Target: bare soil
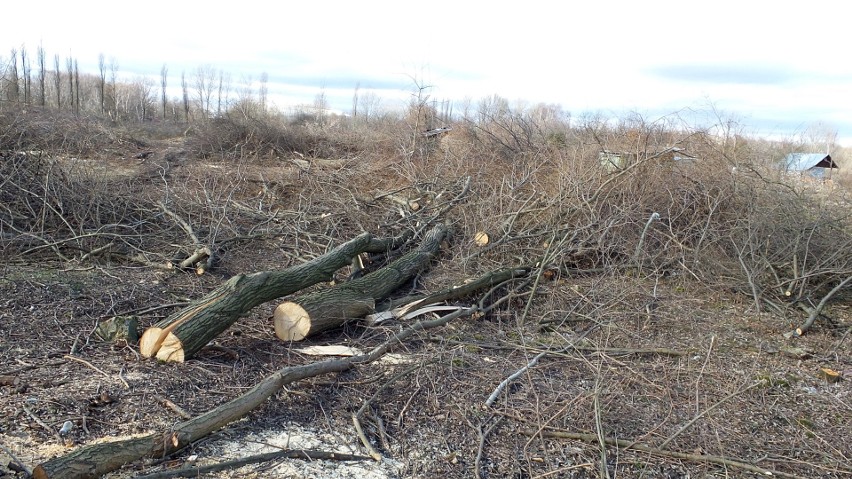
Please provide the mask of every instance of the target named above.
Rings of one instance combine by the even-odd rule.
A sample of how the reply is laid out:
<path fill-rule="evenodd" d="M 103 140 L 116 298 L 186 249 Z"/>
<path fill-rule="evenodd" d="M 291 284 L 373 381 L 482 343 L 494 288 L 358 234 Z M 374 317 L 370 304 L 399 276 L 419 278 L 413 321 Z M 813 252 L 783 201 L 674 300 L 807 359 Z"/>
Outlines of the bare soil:
<path fill-rule="evenodd" d="M 562 275 L 543 281 L 525 318 L 526 298 L 520 298 L 485 316 L 459 320 L 400 346 L 395 361 L 380 361 L 339 375 L 313 378 L 294 384 L 247 417 L 172 457 L 130 464 L 109 477 L 128 477 L 176 467 L 194 460 L 198 465 L 282 447 L 309 448 L 366 455 L 355 435 L 350 415 L 389 381 L 394 381 L 374 398 L 364 420 L 366 432 L 385 459 L 383 463 L 285 460 L 218 473 L 215 477 L 456 477 L 575 478 L 598 477 L 653 478 L 756 477 L 760 474 L 705 460 L 711 456 L 744 462 L 768 470 L 805 478 L 839 478 L 852 476 L 852 308 L 844 303 L 827 310 L 834 323 L 821 322 L 806 336 L 789 341 L 781 335 L 802 319 L 757 312 L 747 296 L 676 276 L 647 279 L 611 272 L 600 275 Z M 141 358 L 132 344 L 100 342 L 93 333 L 98 322 L 119 315 L 138 315 L 140 331 L 178 308 L 148 309 L 200 297 L 233 274 L 287 266 L 301 260 L 288 253 L 287 237 L 234 245 L 213 271 L 204 275 L 107 262 L 94 265 L 5 262 L 0 277 L 0 376 L 8 378 L 0 387 L 0 476 L 14 477 L 9 452 L 28 468 L 89 443 L 164 430 L 183 419 L 167 400 L 195 416 L 241 394 L 266 375 L 285 366 L 317 361 L 275 338 L 271 318 L 275 304 L 261 305 L 185 364 L 163 364 Z M 307 345 L 344 344 L 366 350 L 403 325 L 392 323 L 370 328 L 355 323 L 303 343 Z M 465 278 L 448 252 L 416 286 L 419 291 L 433 291 Z M 553 431 L 619 439 L 696 456 L 690 459 L 614 446 L 601 447 L 601 442 L 549 437 Z M 290 166 L 251 170 L 260 182 L 275 178 L 279 195 L 294 195 L 286 179 L 299 173 Z M 491 408 L 484 404 L 501 382 L 544 350 L 551 352 L 514 381 Z M 121 175 L 157 175 L 140 161 L 120 170 Z M 331 235 L 340 243 L 356 230 L 345 228 L 313 232 Z M 839 371 L 845 378 L 832 384 L 819 375 L 821 367 Z M 211 167 L 197 164 L 185 167 L 209 171 Z M 61 435 L 57 432 L 68 422 L 71 430 Z"/>

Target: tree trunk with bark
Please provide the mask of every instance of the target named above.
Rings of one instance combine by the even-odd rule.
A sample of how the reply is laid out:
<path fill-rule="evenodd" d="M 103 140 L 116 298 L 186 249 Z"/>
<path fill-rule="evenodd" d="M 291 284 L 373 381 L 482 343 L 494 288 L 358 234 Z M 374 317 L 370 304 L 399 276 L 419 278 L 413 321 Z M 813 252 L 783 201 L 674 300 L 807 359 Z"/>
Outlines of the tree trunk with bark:
<path fill-rule="evenodd" d="M 279 305 L 274 314 L 275 333 L 281 339 L 287 341 L 295 341 L 342 325 L 346 320 L 363 317 L 374 312 L 376 301 L 381 301 L 389 296 L 403 284 L 425 268 L 438 251 L 446 233 L 446 228 L 440 224 L 428 232 L 419 247 L 393 262 L 387 266 L 355 280 L 340 284 L 328 289 L 298 297 Z"/>
<path fill-rule="evenodd" d="M 396 334 L 369 352 L 363 355 L 303 365 L 285 367 L 268 376 L 244 394 L 204 414 L 169 427 L 164 430 L 139 437 L 112 442 L 91 444 L 77 449 L 66 455 L 51 459 L 37 466 L 33 472 L 34 479 L 45 479 L 96 478 L 143 457 L 163 458 L 202 438 L 226 425 L 243 417 L 277 393 L 285 386 L 299 380 L 325 374 L 343 372 L 356 366 L 373 362 L 408 338 L 421 331 L 444 325 L 456 318 L 472 314 L 477 308 L 464 308 L 437 319 L 419 322 Z"/>
<path fill-rule="evenodd" d="M 263 303 L 298 291 L 314 284 L 332 279 L 334 272 L 350 263 L 353 257 L 362 253 L 384 253 L 398 247 L 410 238 L 412 233 L 408 232 L 398 237 L 381 239 L 365 233 L 339 246 L 330 252 L 311 261 L 280 271 L 269 271 L 235 276 L 207 295 L 145 331 L 140 341 L 140 353 L 146 357 L 156 356 L 161 361 L 181 362 L 190 357 L 229 327 L 238 319 L 253 308 Z"/>

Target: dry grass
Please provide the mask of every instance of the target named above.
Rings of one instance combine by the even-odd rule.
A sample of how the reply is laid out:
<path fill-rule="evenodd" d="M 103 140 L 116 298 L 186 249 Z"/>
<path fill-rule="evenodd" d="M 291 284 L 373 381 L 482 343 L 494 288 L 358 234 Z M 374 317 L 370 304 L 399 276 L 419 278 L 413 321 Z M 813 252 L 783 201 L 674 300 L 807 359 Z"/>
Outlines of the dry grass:
<path fill-rule="evenodd" d="M 147 157 L 126 168 L 79 168 L 61 151 L 40 157 L 4 155 L 0 222 L 4 268 L 0 286 L 0 376 L 18 376 L 19 385 L 0 386 L 0 440 L 29 467 L 59 452 L 55 435 L 37 423 L 34 416 L 55 430 L 67 420 L 75 425 L 67 441 L 77 447 L 107 437 L 165 428 L 178 418 L 152 398 L 162 395 L 195 415 L 234 397 L 276 368 L 314 360 L 275 340 L 269 319 L 274 305 L 260 306 L 185 365 L 161 365 L 140 359 L 133 348 L 97 342 L 91 331 L 101 319 L 198 297 L 232 274 L 287 267 L 314 257 L 362 231 L 388 235 L 442 220 L 454 231 L 440 260 L 400 294 L 435 291 L 508 265 L 533 267 L 533 276 L 503 284 L 484 297 L 463 298 L 462 303 L 506 301 L 483 316 L 456 321 L 400 347 L 404 365 L 385 362 L 298 383 L 249 417 L 176 457 L 177 463 L 196 453 L 203 462 L 219 457 L 222 447 L 292 423 L 337 437 L 339 450 L 359 453 L 350 415 L 376 394 L 363 418 L 366 434 L 394 466 L 363 466 L 381 477 L 744 477 L 743 469 L 713 460 L 722 457 L 797 477 L 843 477 L 850 474 L 850 419 L 849 288 L 836 293 L 809 334 L 788 340 L 781 336 L 805 319 L 797 304 L 812 306 L 852 270 L 852 236 L 843 191 L 816 193 L 740 156 L 734 172 L 728 151 L 707 135 L 632 121 L 614 128 L 592 122 L 576 127 L 495 113 L 488 119 L 459 126 L 442 141 L 412 141 L 410 125 L 294 125 L 276 121 L 227 121 L 194 126 L 186 139 L 146 139 Z M 309 341 L 314 344 L 348 344 L 369 349 L 401 326 L 395 323 L 369 328 L 353 323 Z M 183 260 L 200 244 L 213 247 L 216 265 L 204 276 L 154 267 Z M 601 149 L 638 151 L 641 159 L 618 173 L 601 170 L 596 156 Z M 652 153 L 677 144 L 703 159 L 686 167 Z M 512 382 L 489 408 L 484 403 L 497 385 L 542 352 L 541 359 Z M 817 376 L 822 366 L 844 372 L 848 379 L 831 384 Z M 126 477 L 164 465 L 139 462 L 116 474 Z M 173 309 L 164 309 L 138 315 L 143 328 Z M 86 360 L 108 376 L 63 357 L 69 353 Z M 272 475 L 253 465 L 240 471 L 256 478 Z M 491 243 L 481 247 L 473 241 L 477 232 L 487 232 Z M 92 164 L 120 161 L 116 158 L 87 158 Z M 587 440 L 559 438 L 560 434 L 585 434 Z M 175 218 L 192 226 L 191 235 Z"/>

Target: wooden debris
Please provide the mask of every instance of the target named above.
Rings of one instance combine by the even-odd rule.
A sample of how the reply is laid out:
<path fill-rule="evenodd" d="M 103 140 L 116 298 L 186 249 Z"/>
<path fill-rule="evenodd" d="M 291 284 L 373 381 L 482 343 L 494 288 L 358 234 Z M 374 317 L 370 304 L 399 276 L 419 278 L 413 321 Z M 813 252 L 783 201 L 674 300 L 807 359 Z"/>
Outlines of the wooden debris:
<path fill-rule="evenodd" d="M 376 302 L 385 299 L 402 285 L 424 269 L 439 250 L 442 241 L 447 232 L 443 224 L 435 227 L 426 234 L 420 246 L 387 266 L 357 279 L 336 285 L 331 288 L 297 297 L 281 304 L 274 310 L 274 324 L 276 335 L 279 339 L 286 341 L 297 341 L 318 333 L 340 326 L 349 319 L 362 318 L 374 311 Z"/>
<path fill-rule="evenodd" d="M 396 248 L 409 239 L 411 233 L 407 232 L 399 237 L 380 239 L 365 233 L 339 246 L 330 252 L 311 261 L 280 271 L 268 271 L 235 276 L 207 295 L 146 330 L 140 340 L 140 353 L 145 357 L 156 357 L 161 361 L 181 362 L 192 356 L 251 309 L 263 303 L 295 292 L 317 283 L 330 280 L 335 271 L 349 264 L 354 256 L 364 252 L 383 253 Z"/>
<path fill-rule="evenodd" d="M 328 345 L 326 346 L 313 346 L 297 349 L 294 351 L 304 354 L 314 356 L 340 356 L 347 357 L 360 355 L 364 353 L 359 349 L 347 346 L 337 345 Z"/>
<path fill-rule="evenodd" d="M 829 383 L 835 383 L 839 382 L 842 378 L 840 372 L 834 370 L 826 367 L 822 367 L 818 372 L 818 376 L 823 379 L 824 379 Z"/>
<path fill-rule="evenodd" d="M 95 329 L 95 335 L 101 340 L 107 342 L 115 342 L 124 341 L 128 344 L 135 344 L 139 341 L 138 320 L 137 316 L 116 316 L 100 322 L 99 322 Z"/>
<path fill-rule="evenodd" d="M 483 247 L 489 244 L 489 236 L 487 233 L 480 231 L 475 234 L 474 239 L 474 243 L 478 246 Z"/>

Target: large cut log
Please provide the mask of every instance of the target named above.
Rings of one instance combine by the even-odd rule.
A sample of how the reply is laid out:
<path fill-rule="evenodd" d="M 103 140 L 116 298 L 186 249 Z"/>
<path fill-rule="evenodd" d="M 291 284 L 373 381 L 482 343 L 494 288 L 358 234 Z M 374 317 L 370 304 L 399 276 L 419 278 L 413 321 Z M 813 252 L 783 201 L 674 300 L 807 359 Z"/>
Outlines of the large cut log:
<path fill-rule="evenodd" d="M 295 341 L 339 326 L 349 319 L 362 318 L 374 311 L 376 302 L 385 299 L 402 285 L 424 269 L 439 250 L 447 230 L 442 224 L 430 230 L 425 236 L 418 248 L 408 253 L 385 267 L 354 280 L 340 284 L 328 289 L 294 298 L 277 306 L 274 315 L 275 334 L 281 339 L 287 341 Z"/>
<path fill-rule="evenodd" d="M 298 291 L 314 284 L 332 279 L 334 272 L 350 263 L 353 257 L 362 253 L 384 253 L 397 248 L 410 238 L 411 233 L 407 232 L 399 237 L 379 239 L 365 233 L 339 246 L 328 253 L 308 262 L 279 271 L 267 271 L 235 276 L 205 296 L 145 331 L 140 340 L 140 353 L 146 357 L 156 356 L 161 361 L 181 362 L 193 355 L 251 309 L 263 303 Z"/>
<path fill-rule="evenodd" d="M 324 374 L 346 371 L 356 366 L 373 362 L 408 338 L 424 330 L 445 325 L 454 319 L 474 313 L 477 307 L 461 309 L 438 319 L 419 322 L 393 336 L 366 354 L 305 365 L 284 367 L 268 376 L 244 394 L 202 415 L 168 427 L 161 431 L 135 438 L 111 442 L 91 444 L 77 449 L 66 455 L 49 460 L 37 466 L 33 472 L 34 479 L 96 478 L 143 457 L 163 458 L 202 438 L 226 425 L 243 417 L 278 392 L 285 386 L 299 380 Z"/>

